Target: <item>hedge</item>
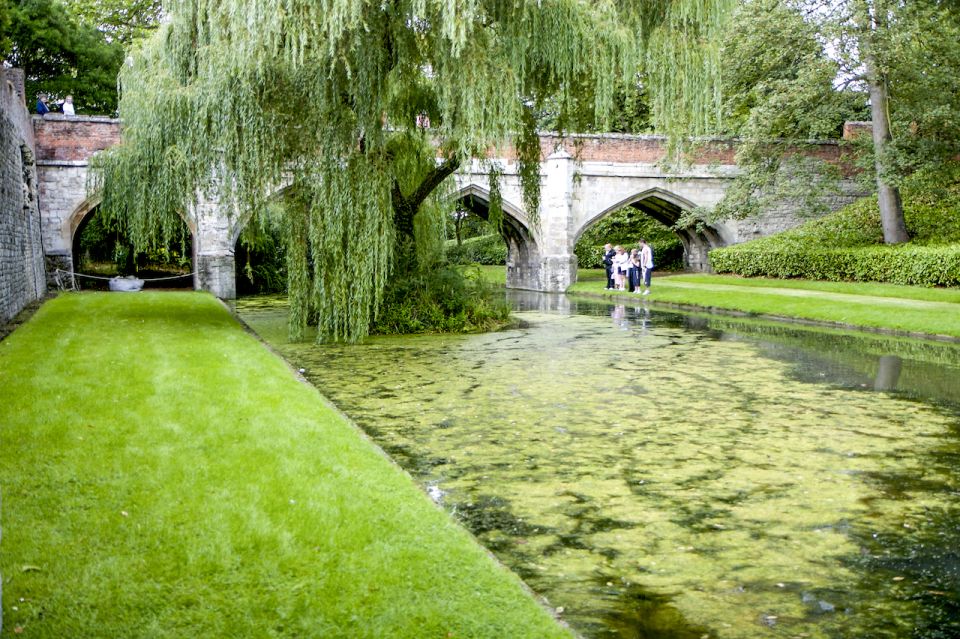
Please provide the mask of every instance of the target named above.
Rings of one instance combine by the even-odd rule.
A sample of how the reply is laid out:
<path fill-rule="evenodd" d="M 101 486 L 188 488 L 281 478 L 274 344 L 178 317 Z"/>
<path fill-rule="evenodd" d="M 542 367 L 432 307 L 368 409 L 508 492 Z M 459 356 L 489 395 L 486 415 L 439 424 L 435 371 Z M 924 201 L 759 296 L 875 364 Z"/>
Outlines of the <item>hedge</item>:
<path fill-rule="evenodd" d="M 506 244 L 500 235 L 496 234 L 482 236 L 468 239 L 463 241 L 462 245 L 457 246 L 455 241 L 448 241 L 446 247 L 446 254 L 448 261 L 454 264 L 470 264 L 475 263 L 485 265 L 506 265 L 507 251 Z"/>
<path fill-rule="evenodd" d="M 709 257 L 713 269 L 719 273 L 730 273 L 745 276 L 762 276 L 780 278 L 796 278 L 835 281 L 866 281 L 925 286 L 960 286 L 960 244 L 941 246 L 922 246 L 906 244 L 895 246 L 876 246 L 832 249 L 814 248 L 752 248 L 745 245 L 716 249 L 710 252 Z"/>

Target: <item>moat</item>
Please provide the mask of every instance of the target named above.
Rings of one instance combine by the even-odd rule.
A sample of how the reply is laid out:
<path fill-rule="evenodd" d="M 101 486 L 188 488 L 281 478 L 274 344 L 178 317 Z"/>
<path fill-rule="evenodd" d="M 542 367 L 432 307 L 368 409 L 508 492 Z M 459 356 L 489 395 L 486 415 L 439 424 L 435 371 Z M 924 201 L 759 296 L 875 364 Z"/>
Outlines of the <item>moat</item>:
<path fill-rule="evenodd" d="M 492 334 L 373 338 L 354 346 L 286 343 L 286 307 L 282 298 L 248 298 L 238 302 L 239 315 L 419 481 L 431 497 L 456 517 L 585 637 L 701 638 L 706 637 L 956 637 L 960 629 L 960 346 L 654 310 L 640 302 L 624 305 L 576 300 L 559 295 L 509 292 L 521 327 Z"/>

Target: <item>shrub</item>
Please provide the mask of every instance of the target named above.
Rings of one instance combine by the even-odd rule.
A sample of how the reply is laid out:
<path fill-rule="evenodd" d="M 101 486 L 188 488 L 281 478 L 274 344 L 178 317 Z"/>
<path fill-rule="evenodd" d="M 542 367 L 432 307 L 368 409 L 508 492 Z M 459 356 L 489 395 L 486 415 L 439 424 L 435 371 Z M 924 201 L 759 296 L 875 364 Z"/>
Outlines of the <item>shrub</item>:
<path fill-rule="evenodd" d="M 922 286 L 960 286 L 960 244 L 947 246 L 926 246 L 906 244 L 894 246 L 873 246 L 853 248 L 808 248 L 804 247 L 754 248 L 744 245 L 713 250 L 710 254 L 711 265 L 719 273 L 733 273 L 745 276 L 763 276 L 781 278 L 798 278 L 835 281 L 869 281 Z"/>
<path fill-rule="evenodd" d="M 384 303 L 379 315 L 371 327 L 371 334 L 402 334 L 432 332 L 481 332 L 495 329 L 507 323 L 510 311 L 500 292 L 484 281 L 478 269 L 465 269 L 448 266 L 440 266 L 435 269 L 396 274 L 386 290 Z"/>
<path fill-rule="evenodd" d="M 919 182 L 905 184 L 903 191 L 905 223 L 912 242 L 895 246 L 884 246 L 882 228 L 876 197 L 863 198 L 831 214 L 782 233 L 742 244 L 711 251 L 709 260 L 717 272 L 744 275 L 843 281 L 870 281 L 929 286 L 960 286 L 960 172 L 954 177 L 934 186 Z"/>
<path fill-rule="evenodd" d="M 468 239 L 463 241 L 462 245 L 457 246 L 455 241 L 447 241 L 446 248 L 447 260 L 453 264 L 465 264 L 502 265 L 506 264 L 507 248 L 505 241 L 499 234 L 491 234 Z"/>

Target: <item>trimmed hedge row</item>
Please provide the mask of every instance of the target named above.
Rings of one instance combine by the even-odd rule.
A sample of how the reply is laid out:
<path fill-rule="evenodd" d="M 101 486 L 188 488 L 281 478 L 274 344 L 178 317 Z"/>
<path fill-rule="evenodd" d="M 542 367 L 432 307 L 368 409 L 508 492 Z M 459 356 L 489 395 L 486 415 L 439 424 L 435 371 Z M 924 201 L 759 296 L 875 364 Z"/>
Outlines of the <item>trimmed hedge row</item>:
<path fill-rule="evenodd" d="M 457 246 L 455 241 L 448 241 L 446 247 L 446 255 L 449 262 L 453 264 L 471 264 L 475 263 L 483 265 L 506 265 L 507 251 L 507 245 L 499 234 L 491 234 L 468 239 L 463 241 L 462 245 Z"/>
<path fill-rule="evenodd" d="M 907 244 L 895 246 L 874 246 L 842 249 L 754 248 L 745 245 L 716 249 L 710 252 L 709 257 L 712 266 L 717 273 L 730 273 L 745 276 L 762 276 L 780 278 L 796 278 L 835 281 L 866 281 L 925 286 L 960 286 L 960 244 L 944 246 L 920 246 Z"/>

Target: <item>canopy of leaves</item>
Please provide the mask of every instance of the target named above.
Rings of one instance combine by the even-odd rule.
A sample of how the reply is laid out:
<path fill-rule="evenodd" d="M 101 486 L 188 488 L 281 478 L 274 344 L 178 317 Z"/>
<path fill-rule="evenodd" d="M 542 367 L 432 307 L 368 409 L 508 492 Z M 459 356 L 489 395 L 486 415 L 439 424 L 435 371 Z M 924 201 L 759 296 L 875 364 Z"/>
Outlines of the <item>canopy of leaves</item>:
<path fill-rule="evenodd" d="M 803 200 L 810 214 L 822 213 L 825 201 L 822 192 L 836 186 L 836 171 L 799 153 L 808 141 L 840 137 L 844 121 L 869 118 L 865 93 L 836 88 L 841 71 L 840 63 L 826 54 L 824 35 L 799 7 L 783 0 L 741 0 L 722 43 L 724 131 L 741 139 L 736 161 L 743 171 L 712 215 L 717 218 L 742 217 L 758 213 L 782 199 Z"/>
<path fill-rule="evenodd" d="M 39 93 L 46 93 L 56 99 L 72 94 L 77 113 L 98 114 L 114 114 L 117 107 L 116 77 L 123 59 L 123 45 L 109 42 L 95 27 L 82 25 L 70 14 L 65 6 L 56 0 L 23 0 L 6 6 L 10 13 L 10 25 L 8 38 L 10 43 L 3 61 L 10 66 L 22 68 L 25 72 L 27 95 L 32 97 Z"/>
<path fill-rule="evenodd" d="M 510 143 L 517 150 L 527 209 L 534 218 L 538 209 L 540 148 L 535 115 L 550 99 L 561 122 L 569 121 L 585 86 L 595 121 L 606 122 L 613 112 L 617 89 L 635 89 L 635 76 L 642 67 L 660 79 L 655 95 L 682 96 L 682 103 L 670 102 L 671 114 L 688 107 L 687 123 L 707 123 L 718 113 L 713 83 L 719 75 L 700 39 L 715 31 L 732 0 L 455 0 L 175 0 L 169 4 L 170 21 L 136 51 L 121 75 L 125 143 L 103 159 L 103 207 L 115 215 L 129 215 L 133 237 L 144 244 L 158 240 L 201 191 L 218 200 L 225 210 L 253 216 L 280 187 L 288 184 L 297 206 L 288 206 L 290 242 L 305 246 L 288 252 L 291 299 L 295 317 L 307 317 L 306 302 L 316 312 L 322 338 L 358 339 L 377 315 L 396 253 L 415 242 L 418 258 L 429 261 L 426 245 L 440 247 L 443 219 L 441 179 L 470 157 L 485 157 L 492 146 Z M 429 118 L 429 133 L 416 124 Z"/>
<path fill-rule="evenodd" d="M 759 195 L 781 196 L 818 195 L 823 191 L 804 183 L 812 174 L 809 167 L 784 166 L 787 139 L 795 148 L 797 141 L 838 136 L 844 120 L 869 120 L 865 56 L 873 55 L 876 79 L 889 89 L 893 140 L 883 147 L 881 163 L 887 181 L 901 186 L 912 174 L 928 175 L 930 184 L 938 183 L 960 152 L 960 97 L 955 89 L 960 81 L 960 15 L 956 3 L 939 0 L 913 0 L 904 3 L 887 0 L 741 0 L 723 46 L 725 124 L 728 132 L 744 138 L 738 160 L 745 172 L 716 215 L 749 214 L 770 202 Z M 866 137 L 859 149 L 864 153 L 865 177 L 873 179 L 873 146 Z M 865 16 L 872 16 L 869 28 L 864 26 Z"/>
<path fill-rule="evenodd" d="M 118 41 L 126 45 L 130 44 L 136 39 L 145 37 L 158 28 L 163 13 L 162 2 L 158 0 L 65 0 L 71 12 L 79 18 L 82 23 L 96 27 L 112 41 Z"/>
<path fill-rule="evenodd" d="M 918 0 L 904 5 L 898 14 L 897 28 L 889 33 L 885 59 L 891 92 L 893 139 L 885 159 L 891 178 L 900 185 L 909 176 L 916 174 L 926 175 L 931 184 L 938 184 L 955 171 L 954 165 L 960 154 L 960 79 L 960 8 L 954 3 L 931 0 Z"/>

